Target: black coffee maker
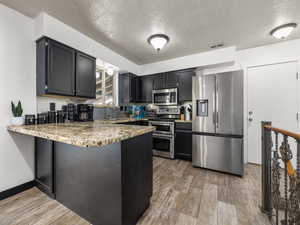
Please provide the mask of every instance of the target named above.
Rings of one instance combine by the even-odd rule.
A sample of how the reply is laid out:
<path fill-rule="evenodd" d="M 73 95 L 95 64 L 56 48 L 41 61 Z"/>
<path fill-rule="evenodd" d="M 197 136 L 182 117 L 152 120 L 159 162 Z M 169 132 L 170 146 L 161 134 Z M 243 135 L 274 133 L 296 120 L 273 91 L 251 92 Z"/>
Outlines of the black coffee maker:
<path fill-rule="evenodd" d="M 84 122 L 91 121 L 95 120 L 93 118 L 93 116 L 94 106 L 90 104 L 79 104 L 77 105 L 77 109 L 78 121 Z"/>
<path fill-rule="evenodd" d="M 88 121 L 94 121 L 94 105 L 90 104 L 86 107 L 88 107 Z"/>

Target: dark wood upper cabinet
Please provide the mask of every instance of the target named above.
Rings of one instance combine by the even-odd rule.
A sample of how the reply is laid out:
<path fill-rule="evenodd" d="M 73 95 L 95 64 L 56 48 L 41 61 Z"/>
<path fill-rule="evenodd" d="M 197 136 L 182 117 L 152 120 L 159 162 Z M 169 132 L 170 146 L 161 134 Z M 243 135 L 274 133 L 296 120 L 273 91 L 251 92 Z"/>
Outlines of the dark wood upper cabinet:
<path fill-rule="evenodd" d="M 153 80 L 153 89 L 157 90 L 158 89 L 164 89 L 173 88 L 177 88 L 179 84 L 178 81 L 178 77 L 177 79 L 176 73 L 172 72 L 166 72 L 168 73 L 155 74 Z"/>
<path fill-rule="evenodd" d="M 81 52 L 77 52 L 76 55 L 76 96 L 81 97 L 91 98 L 95 98 L 96 96 L 96 78 L 95 73 L 96 75 L 96 59 Z"/>
<path fill-rule="evenodd" d="M 153 80 L 153 88 L 154 90 L 163 89 L 165 88 L 165 79 L 166 81 L 165 77 L 166 77 L 164 73 L 160 74 L 155 74 Z"/>
<path fill-rule="evenodd" d="M 124 73 L 119 75 L 119 101 L 120 105 L 124 104 L 135 103 L 151 103 L 152 101 L 153 77 L 154 78 L 153 76 L 144 76 L 140 77 L 135 75 L 131 73 Z"/>
<path fill-rule="evenodd" d="M 152 103 L 152 90 L 164 89 L 169 88 L 178 88 L 178 94 L 179 102 L 192 101 L 192 77 L 194 74 L 194 69 L 183 70 L 175 71 L 164 73 L 142 76 L 140 77 L 130 73 L 120 74 L 119 79 L 119 104 L 138 103 Z"/>
<path fill-rule="evenodd" d="M 152 103 L 152 99 L 153 81 L 154 77 L 150 75 L 151 76 L 147 75 L 149 76 L 143 76 L 139 79 L 141 79 L 141 102 L 144 103 Z"/>
<path fill-rule="evenodd" d="M 69 95 L 71 96 L 75 95 L 75 50 L 57 42 L 56 41 L 48 40 L 48 65 L 47 88 L 47 94 Z"/>
<path fill-rule="evenodd" d="M 175 71 L 174 74 L 177 77 L 178 81 L 178 87 L 179 101 L 180 103 L 186 101 L 192 101 L 192 78 L 194 74 L 194 69 L 191 69 L 187 70 Z"/>
<path fill-rule="evenodd" d="M 136 103 L 140 102 L 141 95 L 140 90 L 141 92 L 140 85 L 140 80 L 138 76 L 130 73 L 129 75 L 130 85 L 130 94 L 129 92 L 130 98 L 130 103 Z"/>
<path fill-rule="evenodd" d="M 89 98 L 94 98 L 96 85 L 95 76 L 95 68 L 96 62 L 94 58 L 86 55 L 74 49 L 56 41 L 46 37 L 37 40 L 36 60 L 37 80 L 37 96 L 50 95 L 75 96 Z"/>
<path fill-rule="evenodd" d="M 120 105 L 124 104 L 128 104 L 130 101 L 130 81 L 129 76 L 126 75 L 128 74 L 119 74 L 119 90 L 118 88 L 119 94 L 119 103 Z"/>
<path fill-rule="evenodd" d="M 194 74 L 194 69 L 187 69 L 185 70 L 173 71 L 165 73 L 155 74 L 142 77 L 142 102 L 149 103 L 147 102 L 152 102 L 152 90 L 162 89 L 177 88 L 178 88 L 178 90 L 179 102 L 190 101 L 192 101 L 192 77 Z M 147 81 L 147 77 L 149 77 L 149 81 Z M 150 82 L 152 82 L 152 88 L 150 83 Z M 145 96 L 149 96 L 150 97 L 145 97 Z"/>
<path fill-rule="evenodd" d="M 141 82 L 139 77 L 131 73 L 124 73 L 119 75 L 119 104 L 121 105 L 123 104 L 136 103 L 140 102 L 141 94 L 140 82 Z"/>
<path fill-rule="evenodd" d="M 178 76 L 177 78 L 176 73 L 172 72 L 168 72 L 167 74 L 166 72 L 165 79 L 165 88 L 177 88 L 179 84 L 178 81 Z"/>
<path fill-rule="evenodd" d="M 119 103 L 120 105 L 129 103 L 129 86 L 130 88 L 129 80 L 129 76 L 126 76 L 126 74 L 119 74 Z"/>

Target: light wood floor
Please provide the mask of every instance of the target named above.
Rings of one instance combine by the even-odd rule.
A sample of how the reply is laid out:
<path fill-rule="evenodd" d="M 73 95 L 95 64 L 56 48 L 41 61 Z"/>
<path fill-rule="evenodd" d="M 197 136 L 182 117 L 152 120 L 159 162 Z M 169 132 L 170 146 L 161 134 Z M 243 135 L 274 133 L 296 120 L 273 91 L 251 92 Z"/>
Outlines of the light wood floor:
<path fill-rule="evenodd" d="M 193 168 L 190 162 L 158 158 L 154 158 L 154 191 L 151 206 L 139 221 L 138 225 L 262 225 L 269 224 L 267 218 L 259 211 L 260 197 L 260 167 L 247 164 L 244 178 L 242 178 L 206 170 Z M 0 201 L 0 225 L 89 225 L 87 222 L 54 200 L 49 198 L 37 189 L 33 188 L 10 198 Z"/>

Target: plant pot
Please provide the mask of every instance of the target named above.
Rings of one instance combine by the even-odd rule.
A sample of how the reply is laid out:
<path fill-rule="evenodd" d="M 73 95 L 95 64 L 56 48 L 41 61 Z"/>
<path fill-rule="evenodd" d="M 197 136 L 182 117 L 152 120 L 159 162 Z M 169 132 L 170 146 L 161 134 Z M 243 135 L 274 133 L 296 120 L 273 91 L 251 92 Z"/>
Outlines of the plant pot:
<path fill-rule="evenodd" d="M 24 118 L 22 117 L 13 117 L 11 120 L 11 124 L 14 125 L 23 125 L 24 123 Z"/>

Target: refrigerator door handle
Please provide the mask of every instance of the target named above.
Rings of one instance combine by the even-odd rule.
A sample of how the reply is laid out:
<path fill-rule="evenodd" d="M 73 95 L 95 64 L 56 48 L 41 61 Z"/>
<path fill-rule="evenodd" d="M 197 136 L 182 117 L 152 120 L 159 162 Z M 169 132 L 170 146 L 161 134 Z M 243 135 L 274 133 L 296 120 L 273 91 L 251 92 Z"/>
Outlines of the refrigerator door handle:
<path fill-rule="evenodd" d="M 215 117 L 215 120 L 216 128 L 220 127 L 219 126 L 219 88 L 218 79 L 216 76 L 216 98 L 215 96 L 216 100 L 216 106 L 215 115 L 216 113 Z"/>
<path fill-rule="evenodd" d="M 216 115 L 216 120 L 215 118 L 216 122 L 216 128 L 219 128 L 219 112 L 217 110 Z"/>
<path fill-rule="evenodd" d="M 213 106 L 213 112 L 212 115 L 213 113 L 212 117 L 214 126 L 216 126 L 216 95 L 214 91 L 213 96 L 213 104 L 212 102 Z"/>

